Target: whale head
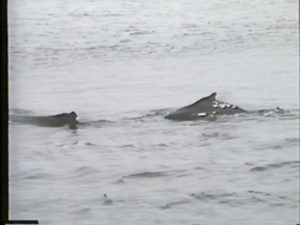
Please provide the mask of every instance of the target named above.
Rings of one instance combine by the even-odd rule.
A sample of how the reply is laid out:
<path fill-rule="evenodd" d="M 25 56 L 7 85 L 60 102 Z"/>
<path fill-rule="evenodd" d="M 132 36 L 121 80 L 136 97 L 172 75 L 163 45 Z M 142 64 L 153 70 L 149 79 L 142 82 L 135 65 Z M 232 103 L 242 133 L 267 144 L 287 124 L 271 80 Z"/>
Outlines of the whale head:
<path fill-rule="evenodd" d="M 75 119 L 79 116 L 73 111 L 69 114 L 70 116 L 71 117 Z"/>
<path fill-rule="evenodd" d="M 68 114 L 67 119 L 67 123 L 71 129 L 75 129 L 77 128 L 76 124 L 77 126 L 78 121 L 75 119 L 79 116 L 73 111 L 72 112 Z"/>
<path fill-rule="evenodd" d="M 70 125 L 68 126 L 72 129 L 76 129 L 77 128 L 76 124 L 77 126 L 78 121 L 75 119 L 79 116 L 73 111 L 69 113 L 64 113 L 53 116 L 54 117 L 55 117 L 60 121 L 65 124 Z"/>

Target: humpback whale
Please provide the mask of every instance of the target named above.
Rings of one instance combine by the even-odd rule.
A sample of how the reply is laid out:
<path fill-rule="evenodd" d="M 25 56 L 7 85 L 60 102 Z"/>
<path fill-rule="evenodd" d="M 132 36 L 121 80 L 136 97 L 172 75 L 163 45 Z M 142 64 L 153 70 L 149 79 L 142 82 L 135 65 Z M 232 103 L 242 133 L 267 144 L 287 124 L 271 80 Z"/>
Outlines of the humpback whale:
<path fill-rule="evenodd" d="M 178 109 L 173 112 L 171 112 L 167 115 L 164 117 L 167 119 L 180 121 L 195 120 L 202 119 L 206 119 L 210 120 L 215 119 L 216 115 L 231 115 L 243 113 L 247 113 L 247 111 L 235 105 L 234 105 L 216 100 L 216 96 L 217 94 L 215 92 L 210 95 L 199 100 L 192 104 Z"/>
<path fill-rule="evenodd" d="M 77 116 L 78 115 L 74 112 L 70 112 L 72 113 L 65 113 L 48 116 L 31 116 L 25 115 L 27 116 L 21 115 L 10 115 L 10 120 L 14 122 L 30 124 L 49 127 L 59 127 L 67 125 L 72 129 L 76 129 L 78 121 L 76 120 Z"/>

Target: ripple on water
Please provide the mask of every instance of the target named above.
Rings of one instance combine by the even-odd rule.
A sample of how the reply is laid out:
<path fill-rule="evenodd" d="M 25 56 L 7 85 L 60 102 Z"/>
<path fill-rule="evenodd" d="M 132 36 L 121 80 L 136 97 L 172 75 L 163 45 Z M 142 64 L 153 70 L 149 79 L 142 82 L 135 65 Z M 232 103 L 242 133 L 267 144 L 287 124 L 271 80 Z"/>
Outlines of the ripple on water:
<path fill-rule="evenodd" d="M 265 192 L 257 191 L 249 190 L 248 193 L 253 194 L 257 194 L 262 195 L 269 196 L 272 194 Z"/>
<path fill-rule="evenodd" d="M 167 176 L 167 173 L 162 171 L 157 171 L 159 172 L 144 172 L 131 174 L 124 177 L 122 178 L 154 178 Z"/>
<path fill-rule="evenodd" d="M 294 201 L 285 196 L 277 196 L 267 192 L 250 190 L 246 192 L 235 193 L 237 192 L 227 192 L 221 193 L 223 192 L 209 191 L 204 191 L 197 194 L 191 194 L 189 195 L 201 203 L 205 203 L 224 204 L 233 207 L 238 207 L 244 205 L 251 206 L 249 205 L 257 206 L 257 204 L 260 204 L 277 207 L 284 206 L 295 206 Z M 164 206 L 167 208 L 168 205 Z"/>
<path fill-rule="evenodd" d="M 253 149 L 258 150 L 274 149 L 276 150 L 284 148 L 283 147 L 283 145 L 279 144 L 274 144 L 276 145 L 272 144 L 261 144 L 261 145 L 253 147 Z"/>
<path fill-rule="evenodd" d="M 286 138 L 285 140 L 287 144 L 294 145 L 299 145 L 299 138 Z"/>
<path fill-rule="evenodd" d="M 171 171 L 146 171 L 138 173 L 135 173 L 124 176 L 120 179 L 117 181 L 122 182 L 124 182 L 125 179 L 136 179 L 143 178 L 141 179 L 148 178 L 157 178 L 169 176 L 174 176 L 172 175 L 177 176 L 177 177 L 181 175 L 179 174 L 184 172 L 187 170 L 173 170 Z"/>
<path fill-rule="evenodd" d="M 230 193 L 216 193 L 208 191 L 206 192 L 202 191 L 204 192 L 197 193 L 199 194 L 195 194 L 193 193 L 189 195 L 198 200 L 205 201 L 215 200 L 224 198 L 233 197 L 238 197 L 238 194 L 234 192 Z"/>
<path fill-rule="evenodd" d="M 36 173 L 35 173 L 28 175 L 24 176 L 24 179 L 32 180 L 33 179 L 49 179 L 53 177 L 52 175 L 48 173 L 38 172 Z"/>
<path fill-rule="evenodd" d="M 231 140 L 237 138 L 235 137 L 225 133 L 215 132 L 204 132 L 203 134 L 202 132 L 202 137 L 199 138 L 203 141 L 205 141 L 209 139 L 215 139 L 224 141 L 225 140 Z"/>
<path fill-rule="evenodd" d="M 189 200 L 180 200 L 182 201 L 178 201 L 170 202 L 160 207 L 161 210 L 169 209 L 179 205 L 188 204 L 192 201 Z"/>
<path fill-rule="evenodd" d="M 265 171 L 267 170 L 280 168 L 285 167 L 299 168 L 299 161 L 285 161 L 283 162 L 276 163 L 270 164 L 269 164 L 262 166 L 257 166 L 250 169 L 250 171 L 257 172 Z"/>
<path fill-rule="evenodd" d="M 79 123 L 78 127 L 87 127 L 85 128 L 93 127 L 100 128 L 105 127 L 109 125 L 112 125 L 113 123 L 113 121 L 107 120 L 98 120 L 94 121 L 84 121 Z"/>
<path fill-rule="evenodd" d="M 74 170 L 72 174 L 72 178 L 76 178 L 83 177 L 89 175 L 98 174 L 99 172 L 100 171 L 96 169 L 88 166 L 82 166 Z"/>

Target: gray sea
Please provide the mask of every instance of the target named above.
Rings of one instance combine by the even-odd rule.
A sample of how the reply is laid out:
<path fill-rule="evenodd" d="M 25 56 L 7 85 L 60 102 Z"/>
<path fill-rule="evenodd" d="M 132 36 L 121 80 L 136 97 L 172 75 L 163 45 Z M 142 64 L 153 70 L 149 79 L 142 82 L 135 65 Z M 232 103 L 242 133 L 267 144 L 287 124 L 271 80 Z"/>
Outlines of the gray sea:
<path fill-rule="evenodd" d="M 9 0 L 9 96 L 11 112 L 19 112 L 37 115 L 50 115 L 74 111 L 79 115 L 78 120 L 83 124 L 76 130 L 71 130 L 67 127 L 54 128 L 14 123 L 9 123 L 10 177 L 10 219 L 37 219 L 42 224 L 123 224 L 129 225 L 172 224 L 299 224 L 299 58 L 298 0 L 292 0 L 209 0 Z M 163 117 L 169 111 L 192 103 L 216 91 L 220 100 L 238 105 L 247 110 L 273 109 L 279 107 L 286 111 L 282 114 L 219 116 L 216 121 L 196 121 L 178 122 L 167 120 Z"/>

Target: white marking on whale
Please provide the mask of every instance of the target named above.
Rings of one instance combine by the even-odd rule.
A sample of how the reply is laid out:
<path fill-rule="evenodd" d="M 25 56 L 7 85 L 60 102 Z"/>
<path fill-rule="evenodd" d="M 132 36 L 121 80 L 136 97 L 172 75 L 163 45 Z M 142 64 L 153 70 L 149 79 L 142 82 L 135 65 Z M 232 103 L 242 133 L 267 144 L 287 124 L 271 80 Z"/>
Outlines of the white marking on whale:
<path fill-rule="evenodd" d="M 198 116 L 204 117 L 202 116 L 207 116 L 207 113 L 198 113 Z"/>

